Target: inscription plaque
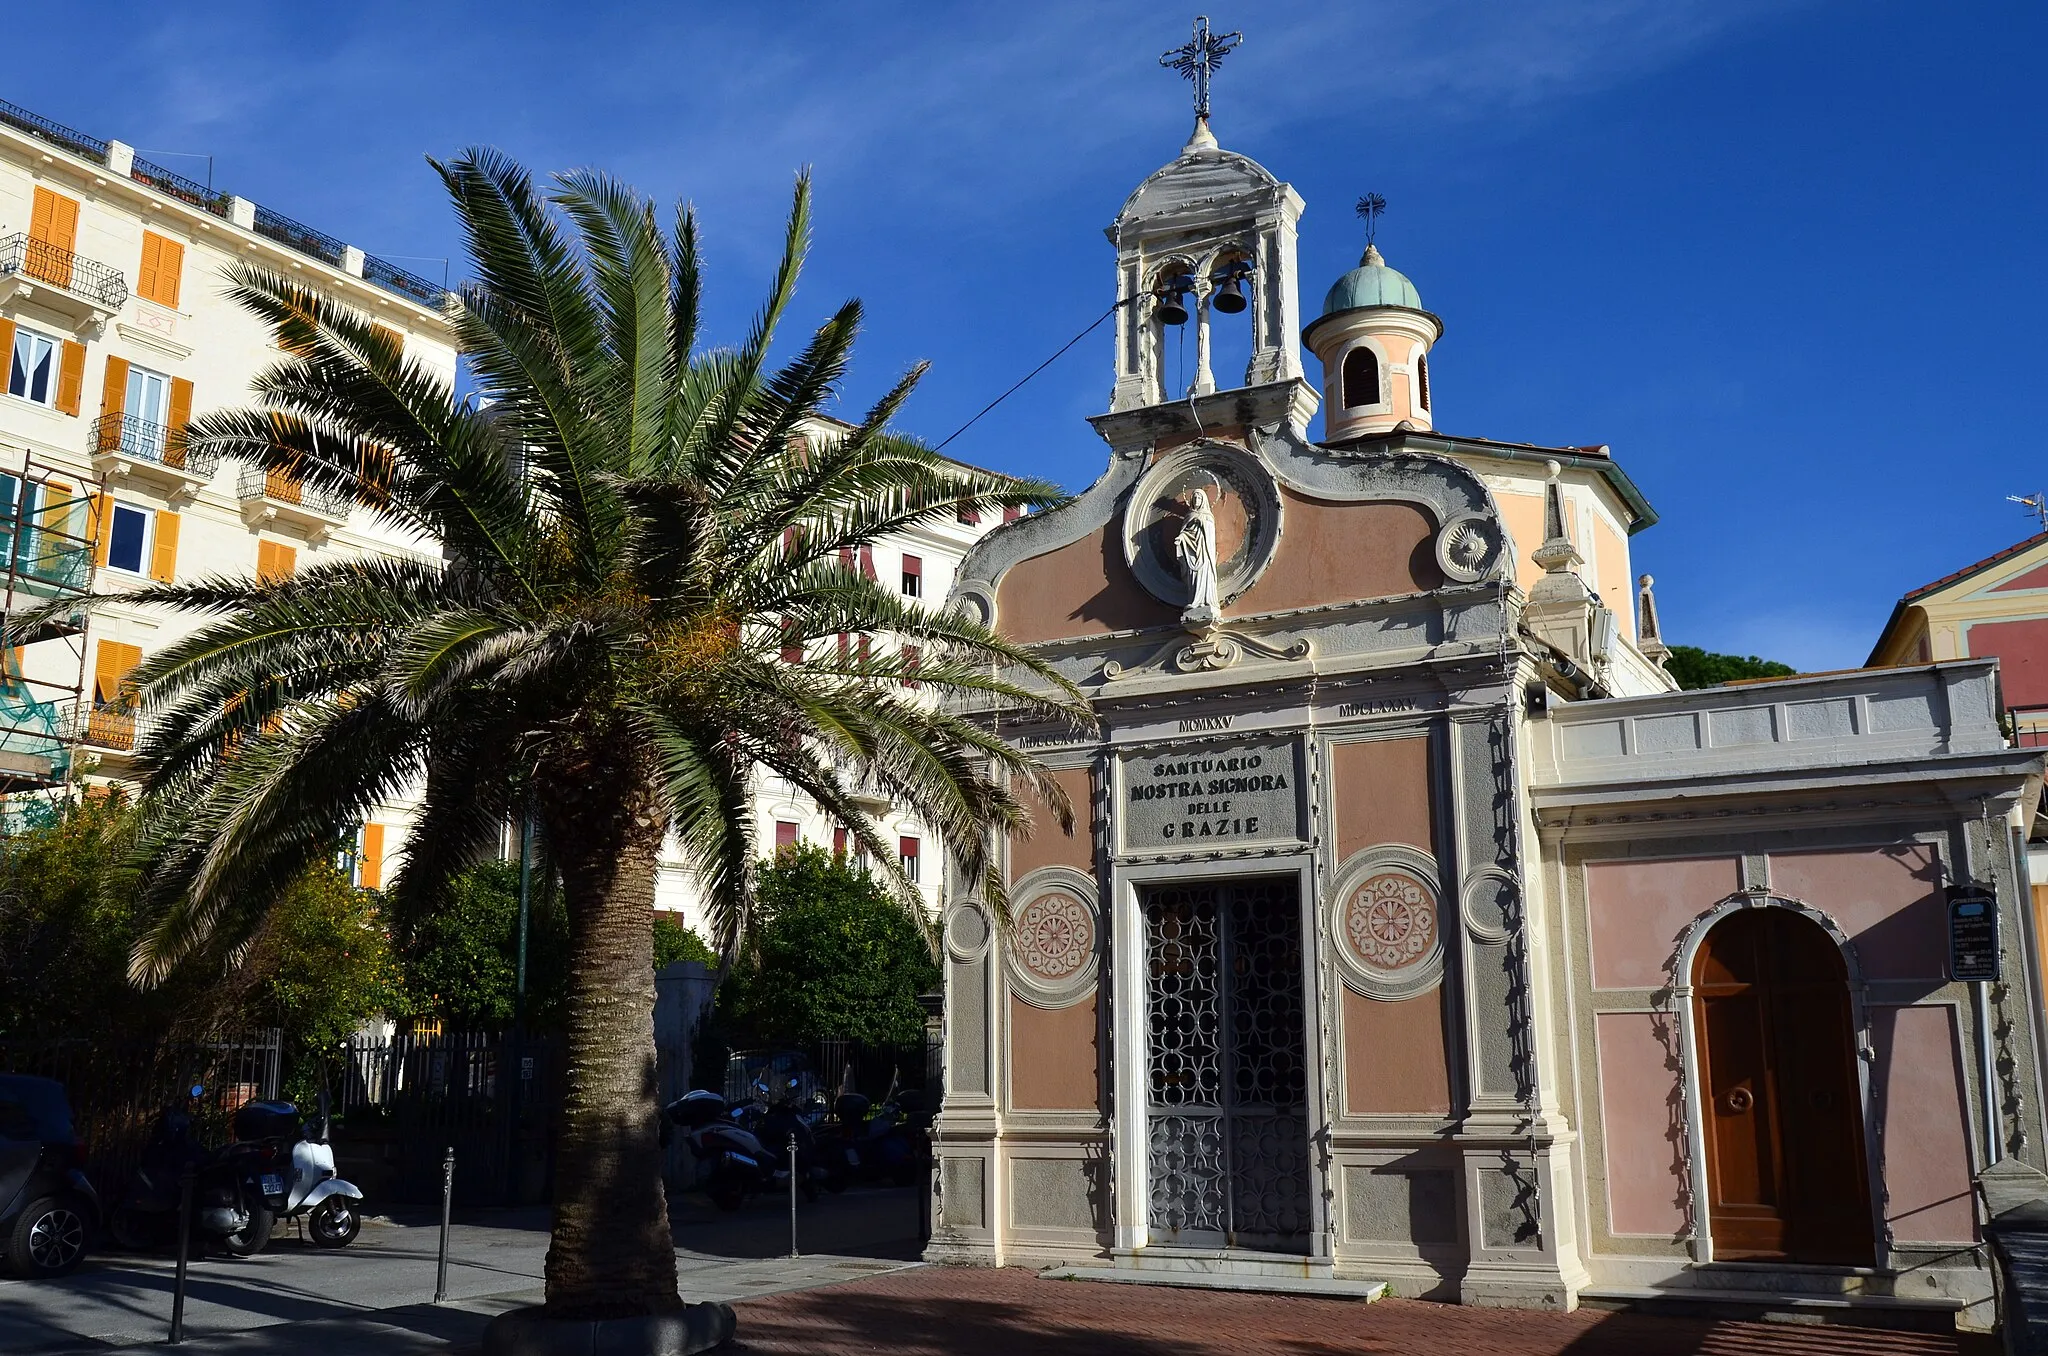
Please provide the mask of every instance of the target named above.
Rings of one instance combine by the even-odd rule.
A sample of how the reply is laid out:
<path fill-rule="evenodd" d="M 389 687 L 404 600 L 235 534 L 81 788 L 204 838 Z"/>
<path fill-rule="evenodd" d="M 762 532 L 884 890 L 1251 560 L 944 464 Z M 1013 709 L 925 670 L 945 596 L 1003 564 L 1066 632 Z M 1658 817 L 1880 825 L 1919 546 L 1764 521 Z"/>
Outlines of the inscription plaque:
<path fill-rule="evenodd" d="M 1276 737 L 1126 758 L 1123 762 L 1121 820 L 1127 850 L 1176 850 L 1234 847 L 1301 839 L 1301 784 L 1298 741 Z"/>

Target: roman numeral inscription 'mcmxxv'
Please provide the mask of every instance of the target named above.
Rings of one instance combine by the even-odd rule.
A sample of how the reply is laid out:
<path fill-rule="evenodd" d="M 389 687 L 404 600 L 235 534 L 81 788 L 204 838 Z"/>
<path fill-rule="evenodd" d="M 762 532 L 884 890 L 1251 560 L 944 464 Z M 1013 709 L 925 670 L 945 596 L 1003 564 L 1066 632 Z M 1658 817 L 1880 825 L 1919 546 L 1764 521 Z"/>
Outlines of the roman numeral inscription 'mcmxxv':
<path fill-rule="evenodd" d="M 1175 849 L 1191 842 L 1204 846 L 1299 838 L 1297 747 L 1293 740 L 1276 739 L 1127 758 L 1123 768 L 1124 836 L 1127 849 Z"/>

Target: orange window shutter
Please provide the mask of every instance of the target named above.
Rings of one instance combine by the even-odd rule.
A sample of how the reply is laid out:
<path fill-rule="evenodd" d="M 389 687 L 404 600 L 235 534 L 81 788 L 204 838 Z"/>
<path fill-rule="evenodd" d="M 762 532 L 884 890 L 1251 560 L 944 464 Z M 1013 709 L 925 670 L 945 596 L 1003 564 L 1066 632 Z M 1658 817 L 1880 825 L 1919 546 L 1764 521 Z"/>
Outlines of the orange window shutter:
<path fill-rule="evenodd" d="M 109 354 L 106 361 L 100 410 L 102 416 L 121 413 L 125 407 L 126 391 L 130 365 L 126 359 Z M 113 450 L 104 445 L 101 450 Z"/>
<path fill-rule="evenodd" d="M 97 492 L 92 497 L 93 534 L 96 539 L 95 566 L 103 568 L 107 566 L 109 558 L 112 504 L 109 496 Z"/>
<path fill-rule="evenodd" d="M 135 292 L 138 297 L 155 301 L 163 238 L 145 230 L 142 239 L 141 259 L 138 269 Z"/>
<path fill-rule="evenodd" d="M 103 639 L 99 643 L 96 657 L 95 696 L 101 702 L 113 703 L 120 700 L 122 682 L 141 661 L 140 646 Z"/>
<path fill-rule="evenodd" d="M 83 344 L 67 340 L 63 342 L 56 402 L 57 409 L 64 414 L 75 416 L 80 413 L 85 364 L 86 350 Z"/>
<path fill-rule="evenodd" d="M 185 378 L 174 378 L 171 384 L 168 414 L 168 428 L 175 433 L 182 433 L 190 422 L 193 399 L 193 383 Z"/>
<path fill-rule="evenodd" d="M 296 558 L 296 548 L 284 544 L 265 540 L 259 541 L 257 574 L 259 581 L 268 583 L 288 578 L 295 574 Z"/>
<path fill-rule="evenodd" d="M 360 886 L 369 889 L 381 889 L 385 828 L 382 824 L 370 823 L 364 826 L 362 833 L 362 844 L 358 862 Z"/>
<path fill-rule="evenodd" d="M 16 334 L 16 323 L 9 319 L 0 319 L 0 364 L 11 368 L 12 356 Z"/>
<path fill-rule="evenodd" d="M 175 578 L 177 553 L 182 519 L 178 513 L 164 510 L 156 513 L 150 573 L 155 582 L 172 583 Z"/>
<path fill-rule="evenodd" d="M 389 326 L 373 323 L 373 329 L 390 342 L 402 357 L 404 351 L 405 341 L 403 333 Z"/>
<path fill-rule="evenodd" d="M 176 308 L 179 297 L 184 245 L 145 230 L 143 237 L 141 264 L 138 276 L 137 294 L 146 299 L 168 307 Z"/>
<path fill-rule="evenodd" d="M 45 242 L 67 252 L 75 250 L 78 207 L 77 201 L 39 186 L 34 189 L 30 235 L 32 239 Z"/>

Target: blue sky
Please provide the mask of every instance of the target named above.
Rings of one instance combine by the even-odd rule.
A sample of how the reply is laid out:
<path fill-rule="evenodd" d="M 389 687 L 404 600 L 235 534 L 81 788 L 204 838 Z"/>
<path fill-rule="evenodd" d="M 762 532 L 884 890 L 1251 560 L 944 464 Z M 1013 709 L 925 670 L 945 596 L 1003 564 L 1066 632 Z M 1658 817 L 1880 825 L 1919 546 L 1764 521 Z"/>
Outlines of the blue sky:
<path fill-rule="evenodd" d="M 1379 242 L 1448 326 L 1431 364 L 1439 426 L 1447 432 L 1558 444 L 1609 443 L 1664 517 L 1636 540 L 1637 569 L 1655 572 L 1668 638 L 1824 668 L 1859 664 L 1898 594 L 2025 536 L 2033 524 L 2003 496 L 2042 489 L 2044 156 L 2040 53 L 2048 49 L 2048 6 L 1884 0 L 1512 0 L 1508 3 L 1267 2 L 1212 14 L 1247 37 L 1216 80 L 1216 133 L 1300 191 L 1305 310 L 1360 250 L 1350 202 L 1369 189 L 1390 199 Z M 88 131 L 155 151 L 212 153 L 216 183 L 387 257 L 450 255 L 456 233 L 423 156 L 491 143 L 542 169 L 599 165 L 662 199 L 694 199 L 708 231 L 712 334 L 737 337 L 770 268 L 793 171 L 808 163 L 817 175 L 817 245 L 797 309 L 808 325 L 848 294 L 864 298 L 870 321 L 848 403 L 870 399 L 913 360 L 934 361 L 905 426 L 936 440 L 1068 339 L 1113 299 L 1112 254 L 1101 232 L 1132 185 L 1177 152 L 1190 123 L 1185 88 L 1155 57 L 1186 37 L 1190 7 L 1092 0 L 1023 6 L 755 1 L 752 5 L 95 5 L 40 31 L 34 60 L 17 61 L 0 96 Z M 990 466 L 1087 484 L 1105 452 L 1082 418 L 1106 404 L 1111 349 L 1099 331 L 949 450 Z M 204 162 L 155 157 L 195 178 Z"/>

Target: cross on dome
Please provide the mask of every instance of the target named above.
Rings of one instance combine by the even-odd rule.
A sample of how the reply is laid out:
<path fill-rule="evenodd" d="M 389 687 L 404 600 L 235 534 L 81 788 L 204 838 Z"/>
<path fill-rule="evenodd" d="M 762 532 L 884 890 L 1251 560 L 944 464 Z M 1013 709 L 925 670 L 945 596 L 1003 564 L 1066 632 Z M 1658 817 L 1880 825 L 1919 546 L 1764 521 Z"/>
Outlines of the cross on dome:
<path fill-rule="evenodd" d="M 1210 114 L 1209 80 L 1227 53 L 1242 41 L 1241 31 L 1218 35 L 1211 33 L 1207 16 L 1196 16 L 1191 41 L 1160 56 L 1161 65 L 1178 71 L 1193 83 L 1195 113 L 1199 122 L 1206 122 Z"/>

